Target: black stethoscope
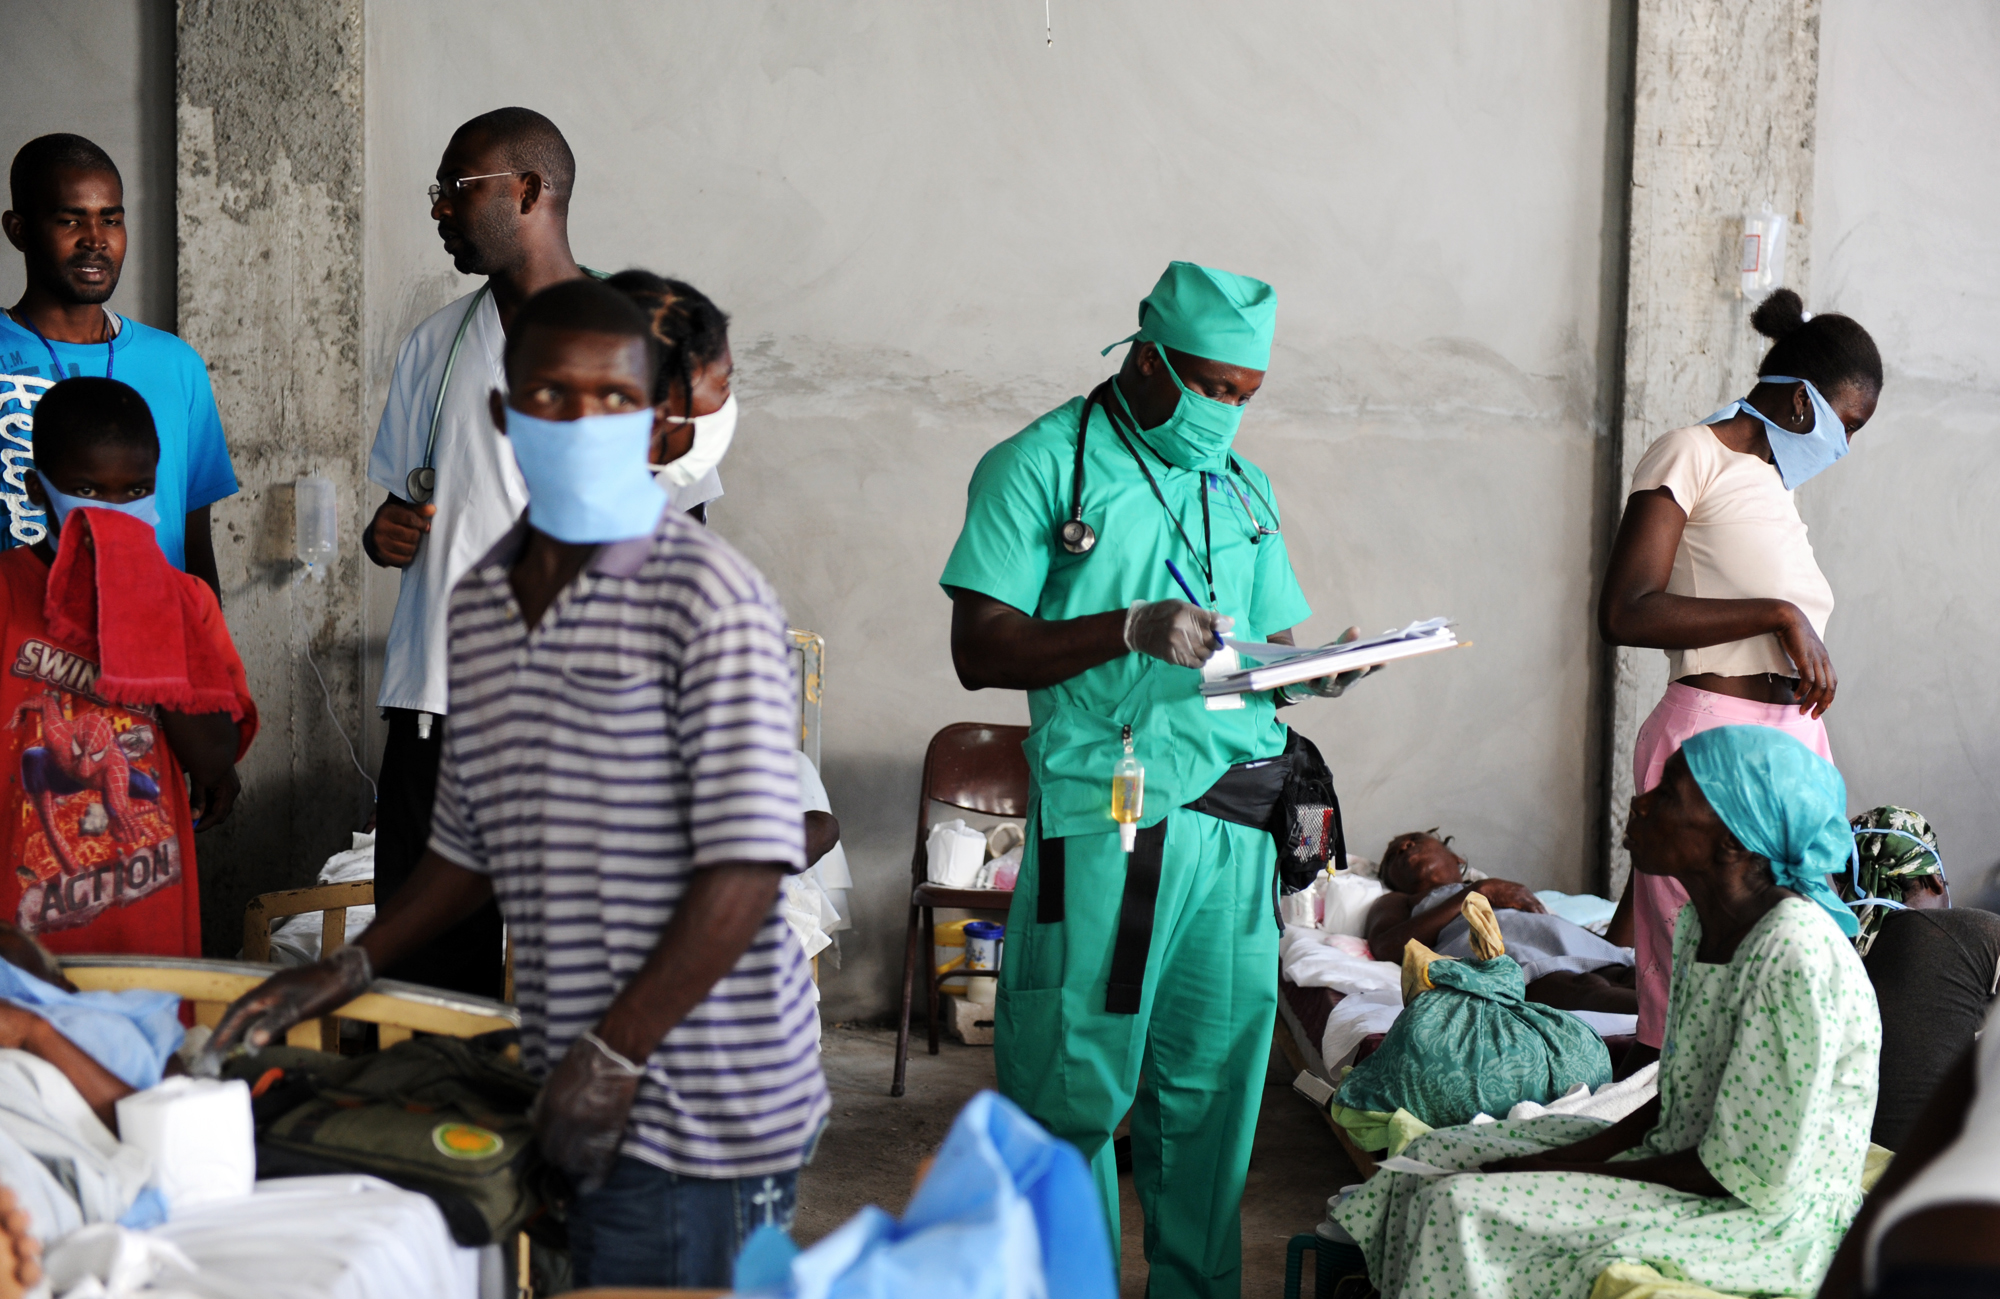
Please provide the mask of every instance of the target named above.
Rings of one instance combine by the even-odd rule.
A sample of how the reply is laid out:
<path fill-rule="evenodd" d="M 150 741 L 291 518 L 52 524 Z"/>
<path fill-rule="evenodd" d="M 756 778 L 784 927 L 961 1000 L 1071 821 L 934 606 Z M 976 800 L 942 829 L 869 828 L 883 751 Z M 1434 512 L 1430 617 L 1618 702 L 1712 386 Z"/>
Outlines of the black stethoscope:
<path fill-rule="evenodd" d="M 1087 432 L 1092 406 L 1102 405 L 1116 435 L 1135 461 L 1155 497 L 1209 583 L 1211 603 L 1213 599 L 1213 569 L 1207 477 L 1223 477 L 1204 472 L 1202 503 L 1205 550 L 1197 552 L 1141 454 L 1129 439 L 1105 395 L 1112 381 L 1108 379 L 1089 395 L 1079 419 L 1073 478 L 1071 513 L 1056 529 L 1056 541 L 1067 553 L 1084 556 L 1092 551 L 1099 540 L 1095 531 L 1083 518 L 1083 494 Z M 1253 481 L 1250 486 L 1274 520 L 1269 528 L 1259 521 L 1235 478 L 1243 476 L 1241 467 L 1232 456 L 1228 458 L 1229 478 L 1225 478 L 1254 528 L 1251 544 L 1260 544 L 1265 535 L 1280 535 L 1275 508 Z"/>

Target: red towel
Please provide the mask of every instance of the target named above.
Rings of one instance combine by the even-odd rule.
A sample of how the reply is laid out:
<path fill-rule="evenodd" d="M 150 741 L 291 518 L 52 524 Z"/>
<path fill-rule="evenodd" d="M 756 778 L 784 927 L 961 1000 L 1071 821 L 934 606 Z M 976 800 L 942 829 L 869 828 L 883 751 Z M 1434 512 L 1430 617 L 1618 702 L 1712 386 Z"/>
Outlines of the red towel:
<path fill-rule="evenodd" d="M 79 508 L 70 513 L 59 533 L 59 552 L 49 575 L 44 615 L 49 632 L 68 649 L 99 664 L 94 693 L 119 704 L 155 706 L 182 714 L 226 713 L 235 721 L 242 721 L 246 710 L 224 660 L 200 629 L 205 605 L 213 596 L 199 580 L 170 566 L 157 542 L 151 525 L 113 510 Z"/>

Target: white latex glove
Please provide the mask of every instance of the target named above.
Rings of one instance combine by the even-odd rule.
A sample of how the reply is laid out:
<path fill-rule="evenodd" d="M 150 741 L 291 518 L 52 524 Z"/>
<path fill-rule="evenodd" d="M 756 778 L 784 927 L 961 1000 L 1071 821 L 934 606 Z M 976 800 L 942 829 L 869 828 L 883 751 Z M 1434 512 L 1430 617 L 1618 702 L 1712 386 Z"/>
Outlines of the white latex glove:
<path fill-rule="evenodd" d="M 1387 665 L 1378 665 L 1313 679 L 1281 688 L 1280 697 L 1287 702 L 1298 702 L 1308 698 L 1339 698 L 1356 682 L 1379 671 Z M 1358 638 L 1359 627 L 1349 627 L 1333 644 L 1343 644 Z"/>
<path fill-rule="evenodd" d="M 1184 667 L 1199 668 L 1221 647 L 1221 635 L 1233 628 L 1233 620 L 1180 600 L 1164 600 L 1159 602 L 1134 601 L 1129 607 L 1124 629 L 1124 640 L 1128 649 Z"/>

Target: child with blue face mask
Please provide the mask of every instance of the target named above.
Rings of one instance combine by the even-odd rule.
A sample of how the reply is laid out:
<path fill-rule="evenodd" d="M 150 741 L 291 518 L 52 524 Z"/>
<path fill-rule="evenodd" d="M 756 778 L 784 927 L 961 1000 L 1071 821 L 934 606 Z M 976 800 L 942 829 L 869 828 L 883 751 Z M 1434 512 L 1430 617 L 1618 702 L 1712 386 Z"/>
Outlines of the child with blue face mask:
<path fill-rule="evenodd" d="M 15 868 L 0 879 L 0 915 L 55 951 L 197 956 L 202 954 L 194 835 L 228 817 L 239 788 L 235 767 L 258 725 L 242 667 L 214 595 L 205 583 L 173 567 L 157 543 L 154 489 L 160 454 L 155 425 L 144 397 L 122 381 L 80 376 L 53 385 L 38 405 L 33 433 L 34 468 L 23 481 L 28 500 L 49 512 L 51 535 L 0 555 L 0 652 L 12 669 L 0 682 L 0 769 L 9 773 L 0 802 L 0 849 Z"/>

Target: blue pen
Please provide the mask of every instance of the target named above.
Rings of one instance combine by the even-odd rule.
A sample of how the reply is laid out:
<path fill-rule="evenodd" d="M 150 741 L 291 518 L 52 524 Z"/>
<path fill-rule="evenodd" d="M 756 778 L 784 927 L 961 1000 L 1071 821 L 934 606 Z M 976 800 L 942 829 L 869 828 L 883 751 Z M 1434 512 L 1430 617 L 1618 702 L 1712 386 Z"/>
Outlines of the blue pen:
<path fill-rule="evenodd" d="M 1164 561 L 1171 576 L 1187 596 L 1190 602 L 1198 608 L 1206 608 L 1170 557 Z M 1218 632 L 1215 636 L 1215 646 L 1219 649 L 1225 647 L 1221 636 Z"/>

